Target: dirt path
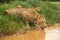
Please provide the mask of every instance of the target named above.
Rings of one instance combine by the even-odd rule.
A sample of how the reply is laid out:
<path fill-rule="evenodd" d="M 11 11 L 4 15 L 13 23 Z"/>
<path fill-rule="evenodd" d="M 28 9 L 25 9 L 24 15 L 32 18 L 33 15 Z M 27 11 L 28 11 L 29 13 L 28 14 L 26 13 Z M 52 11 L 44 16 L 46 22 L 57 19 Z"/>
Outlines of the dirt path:
<path fill-rule="evenodd" d="M 10 36 L 1 37 L 0 40 L 44 40 L 45 38 L 45 32 L 44 31 L 36 30 L 31 30 L 31 31 L 25 34 L 12 35 Z"/>

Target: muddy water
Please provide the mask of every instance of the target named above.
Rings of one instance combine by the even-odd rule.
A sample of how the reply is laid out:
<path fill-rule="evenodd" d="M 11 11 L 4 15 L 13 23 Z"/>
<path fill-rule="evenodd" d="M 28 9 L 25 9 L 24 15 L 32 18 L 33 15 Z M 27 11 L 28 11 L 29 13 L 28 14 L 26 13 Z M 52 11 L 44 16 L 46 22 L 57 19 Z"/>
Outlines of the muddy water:
<path fill-rule="evenodd" d="M 31 31 L 25 34 L 20 34 L 8 36 L 2 37 L 1 36 L 0 40 L 44 40 L 45 38 L 45 32 L 44 31 L 36 30 L 31 30 Z"/>

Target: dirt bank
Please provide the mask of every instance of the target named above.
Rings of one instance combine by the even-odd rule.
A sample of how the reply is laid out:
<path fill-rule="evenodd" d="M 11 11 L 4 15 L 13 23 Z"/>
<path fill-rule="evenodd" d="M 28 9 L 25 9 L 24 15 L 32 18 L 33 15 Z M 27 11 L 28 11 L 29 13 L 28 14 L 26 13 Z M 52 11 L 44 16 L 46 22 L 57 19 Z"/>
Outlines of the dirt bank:
<path fill-rule="evenodd" d="M 45 32 L 44 31 L 36 30 L 32 30 L 27 33 L 25 34 L 19 34 L 15 35 L 15 34 L 10 36 L 0 37 L 0 40 L 44 40 L 45 38 Z"/>
<path fill-rule="evenodd" d="M 49 25 L 44 31 L 38 30 L 32 30 L 28 32 L 25 34 L 17 34 L 16 36 L 16 34 L 8 36 L 0 37 L 0 40 L 60 40 L 60 24 L 55 24 L 53 25 Z"/>

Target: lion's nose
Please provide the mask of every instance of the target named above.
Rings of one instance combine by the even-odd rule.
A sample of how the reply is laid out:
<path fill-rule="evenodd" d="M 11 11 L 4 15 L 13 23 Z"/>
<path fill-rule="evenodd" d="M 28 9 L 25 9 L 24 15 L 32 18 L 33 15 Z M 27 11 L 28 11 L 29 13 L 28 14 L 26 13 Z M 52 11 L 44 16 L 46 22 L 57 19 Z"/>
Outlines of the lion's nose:
<path fill-rule="evenodd" d="M 8 12 L 8 10 L 5 10 L 5 12 Z"/>

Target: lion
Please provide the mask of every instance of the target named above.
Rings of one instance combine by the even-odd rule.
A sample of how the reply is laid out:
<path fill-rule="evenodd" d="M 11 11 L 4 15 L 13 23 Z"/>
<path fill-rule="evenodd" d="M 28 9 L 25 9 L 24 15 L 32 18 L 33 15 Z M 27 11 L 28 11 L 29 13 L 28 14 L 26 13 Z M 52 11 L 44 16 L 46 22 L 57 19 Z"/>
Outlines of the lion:
<path fill-rule="evenodd" d="M 36 8 L 23 8 L 22 6 L 18 6 L 10 9 L 7 9 L 6 12 L 8 15 L 15 15 L 21 17 L 25 22 L 27 26 L 26 28 L 29 29 L 30 27 L 29 22 L 30 22 L 34 23 L 37 28 L 40 29 L 44 30 L 44 29 L 46 26 L 46 20 L 43 14 L 39 14 L 35 9 Z M 39 11 L 40 10 L 38 6 L 37 10 Z"/>

